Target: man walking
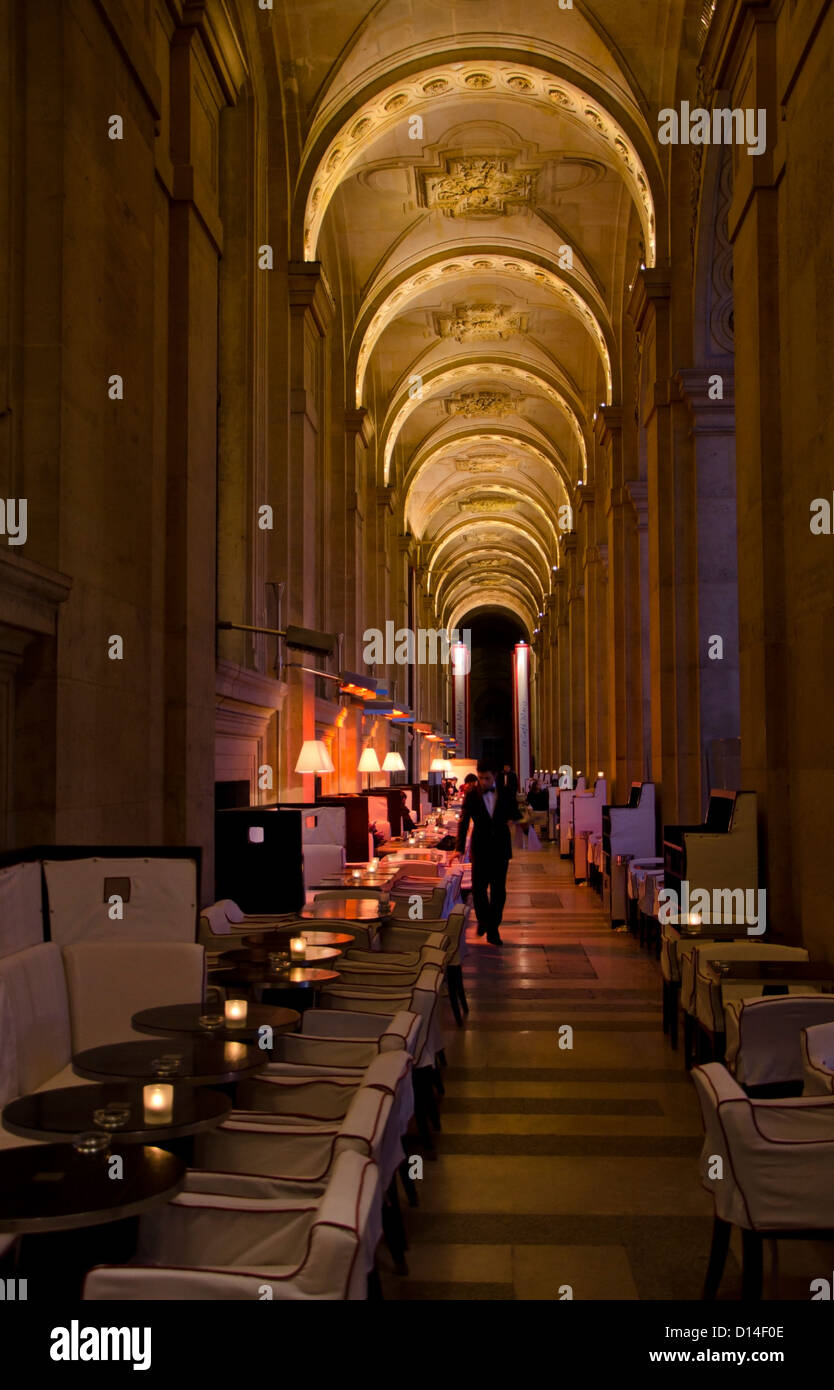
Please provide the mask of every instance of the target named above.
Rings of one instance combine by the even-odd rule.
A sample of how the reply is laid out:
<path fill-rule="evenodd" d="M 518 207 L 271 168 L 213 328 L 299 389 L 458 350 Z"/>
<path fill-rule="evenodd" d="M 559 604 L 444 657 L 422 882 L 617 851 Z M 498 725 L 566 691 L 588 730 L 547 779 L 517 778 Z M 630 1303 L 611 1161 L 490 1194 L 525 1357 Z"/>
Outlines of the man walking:
<path fill-rule="evenodd" d="M 465 797 L 457 837 L 457 852 L 463 853 L 470 821 L 472 825 L 471 857 L 473 901 L 478 922 L 477 935 L 485 934 L 490 945 L 503 945 L 499 930 L 506 898 L 506 883 L 509 861 L 512 856 L 509 822 L 521 820 L 521 815 L 516 798 L 506 787 L 496 787 L 495 770 L 487 760 L 477 763 L 478 783 Z"/>

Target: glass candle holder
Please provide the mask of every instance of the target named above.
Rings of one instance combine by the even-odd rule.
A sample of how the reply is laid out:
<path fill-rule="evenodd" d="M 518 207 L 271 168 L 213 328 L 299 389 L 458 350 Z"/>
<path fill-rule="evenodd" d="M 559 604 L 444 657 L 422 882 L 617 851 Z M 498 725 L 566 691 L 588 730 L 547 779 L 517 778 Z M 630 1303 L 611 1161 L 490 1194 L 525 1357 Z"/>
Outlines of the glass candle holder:
<path fill-rule="evenodd" d="M 357 883 L 361 881 L 362 874 L 361 870 L 357 869 L 352 871 L 352 875 L 353 881 Z"/>
<path fill-rule="evenodd" d="M 212 1031 L 221 1027 L 225 1021 L 224 1014 L 220 1013 L 206 1013 L 199 1016 L 198 1022 L 200 1027 L 206 1031 Z"/>
<path fill-rule="evenodd" d="M 72 1141 L 73 1147 L 77 1153 L 88 1156 L 103 1156 L 108 1152 L 110 1144 L 110 1137 L 107 1133 L 93 1132 L 86 1132 L 75 1135 Z"/>
<path fill-rule="evenodd" d="M 290 944 L 290 956 L 293 963 L 305 962 L 306 958 L 306 943 L 303 937 L 291 937 Z"/>
<path fill-rule="evenodd" d="M 151 1064 L 151 1068 L 154 1073 L 160 1076 L 173 1075 L 180 1071 L 182 1059 L 180 1055 L 176 1054 L 164 1054 L 159 1057 L 152 1060 Z"/>
<path fill-rule="evenodd" d="M 225 1000 L 225 1018 L 227 1025 L 231 1028 L 237 1027 L 241 1028 L 245 1026 L 247 1020 L 248 1010 L 248 1002 L 243 999 L 236 998 Z"/>
<path fill-rule="evenodd" d="M 128 1103 L 118 1102 L 111 1102 L 104 1106 L 93 1111 L 93 1119 L 100 1128 L 114 1131 L 124 1127 L 129 1119 L 131 1108 Z"/>
<path fill-rule="evenodd" d="M 143 1087 L 143 1100 L 144 1120 L 146 1125 L 162 1125 L 171 1124 L 173 1117 L 173 1110 L 174 1088 L 169 1084 L 154 1083 Z"/>

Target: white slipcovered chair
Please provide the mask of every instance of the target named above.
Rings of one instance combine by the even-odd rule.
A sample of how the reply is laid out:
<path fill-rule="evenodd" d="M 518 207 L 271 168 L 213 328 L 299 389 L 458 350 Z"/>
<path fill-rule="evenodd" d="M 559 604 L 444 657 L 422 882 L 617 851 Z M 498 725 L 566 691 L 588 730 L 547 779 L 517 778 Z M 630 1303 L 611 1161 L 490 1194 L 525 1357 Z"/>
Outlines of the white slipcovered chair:
<path fill-rule="evenodd" d="M 131 1027 L 131 1016 L 143 1008 L 200 1001 L 203 997 L 205 977 L 205 954 L 203 946 L 193 943 L 161 941 L 138 941 L 116 942 L 95 940 L 76 942 L 63 948 L 63 958 L 68 990 L 73 1053 L 101 1045 L 146 1037 Z"/>
<path fill-rule="evenodd" d="M 803 1063 L 804 1083 L 803 1095 L 834 1095 L 834 1023 L 818 1023 L 813 1026 L 802 1028 L 800 1038 L 800 1046 Z"/>
<path fill-rule="evenodd" d="M 429 1124 L 439 1131 L 440 1121 L 434 1092 L 435 1086 L 442 1095 L 444 1089 L 437 1062 L 442 1059 L 443 1041 L 438 1002 L 444 974 L 437 966 L 425 966 L 415 983 L 404 992 L 400 989 L 375 989 L 369 986 L 332 985 L 323 989 L 320 996 L 321 1010 L 310 1011 L 317 1015 L 328 1010 L 353 1011 L 362 1014 L 387 1014 L 396 1010 L 408 1010 L 421 1016 L 421 1028 L 413 1054 L 414 1066 L 415 1116 L 421 1140 L 428 1150 L 434 1150 Z"/>
<path fill-rule="evenodd" d="M 0 959 L 0 984 L 5 987 L 4 1013 L 14 1038 L 14 1049 L 17 1059 L 17 1078 L 14 1096 L 66 1086 L 82 1084 L 70 1065 L 73 1051 L 67 983 L 60 947 L 55 942 L 45 942 Z"/>
<path fill-rule="evenodd" d="M 403 1138 L 410 1116 L 410 1107 L 403 1121 L 402 1110 L 395 1109 L 395 1098 L 390 1090 L 364 1085 L 356 1088 L 343 1119 L 304 1125 L 296 1121 L 285 1123 L 275 1113 L 235 1110 L 219 1128 L 200 1137 L 195 1150 L 195 1166 L 205 1171 L 249 1173 L 278 1177 L 282 1182 L 297 1182 L 307 1187 L 328 1183 L 339 1154 L 348 1149 L 371 1157 L 380 1169 L 380 1184 L 383 1195 L 383 1230 L 398 1273 L 407 1273 L 405 1262 L 406 1237 L 396 1188 L 396 1174 L 404 1160 Z"/>
<path fill-rule="evenodd" d="M 199 917 L 198 940 L 209 953 L 225 952 L 240 944 L 242 936 L 286 926 L 287 922 L 295 920 L 295 914 L 280 916 L 273 914 L 246 914 L 232 899 L 223 899 L 202 909 Z"/>
<path fill-rule="evenodd" d="M 714 1060 L 723 1060 L 725 1023 L 722 982 L 710 968 L 709 961 L 733 962 L 754 961 L 785 961 L 808 962 L 808 953 L 804 948 L 762 943 L 754 940 L 749 942 L 735 941 L 730 944 L 718 943 L 706 943 L 696 948 L 691 955 L 695 979 L 695 1022 L 702 1038 L 711 1049 Z M 764 985 L 751 982 L 746 991 L 751 998 L 761 996 Z M 806 984 L 794 986 L 794 992 L 808 993 L 810 987 Z"/>
<path fill-rule="evenodd" d="M 388 1052 L 406 1052 L 413 1057 L 420 1046 L 426 1023 L 417 1010 L 397 1009 L 369 1014 L 353 1010 L 314 1008 L 306 1011 L 302 1016 L 300 1032 L 276 1036 L 272 1057 L 274 1063 L 288 1063 L 300 1066 L 316 1066 L 330 1068 L 366 1068 L 378 1055 Z M 412 991 L 398 997 L 410 1000 Z"/>
<path fill-rule="evenodd" d="M 702 1185 L 715 1197 L 715 1223 L 703 1298 L 715 1299 L 723 1271 L 733 1225 L 741 1228 L 743 1252 L 743 1300 L 760 1299 L 762 1286 L 762 1243 L 764 1237 L 817 1236 L 828 1239 L 834 1235 L 834 1183 L 830 1180 L 834 1161 L 834 1098 L 800 1097 L 761 1099 L 749 1098 L 723 1065 L 712 1063 L 694 1068 L 692 1073 L 702 1110 L 705 1137 L 701 1158 Z"/>
<path fill-rule="evenodd" d="M 834 995 L 811 993 L 771 997 L 732 999 L 725 1005 L 726 1064 L 738 1083 L 750 1094 L 763 1094 L 766 1089 L 775 1094 L 801 1094 L 804 1076 L 801 1031 L 817 1024 L 834 1025 Z"/>
<path fill-rule="evenodd" d="M 296 1300 L 362 1300 L 366 1295 L 381 1230 L 379 1170 L 371 1159 L 349 1149 L 338 1156 L 324 1191 L 301 1193 L 298 1184 L 248 1175 L 189 1172 L 185 1190 L 165 1206 L 140 1218 L 137 1261 L 127 1266 L 97 1266 L 87 1275 L 83 1295 L 84 1301 L 211 1300 L 223 1301 Z"/>

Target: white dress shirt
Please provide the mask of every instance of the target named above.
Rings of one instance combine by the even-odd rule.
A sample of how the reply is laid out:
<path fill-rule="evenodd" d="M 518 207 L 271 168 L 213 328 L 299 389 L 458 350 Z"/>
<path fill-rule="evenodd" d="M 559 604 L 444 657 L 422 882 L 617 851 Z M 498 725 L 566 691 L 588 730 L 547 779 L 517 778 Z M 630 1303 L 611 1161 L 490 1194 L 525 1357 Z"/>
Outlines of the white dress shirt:
<path fill-rule="evenodd" d="M 497 799 L 497 792 L 494 787 L 483 794 L 483 801 L 489 815 L 492 819 Z"/>

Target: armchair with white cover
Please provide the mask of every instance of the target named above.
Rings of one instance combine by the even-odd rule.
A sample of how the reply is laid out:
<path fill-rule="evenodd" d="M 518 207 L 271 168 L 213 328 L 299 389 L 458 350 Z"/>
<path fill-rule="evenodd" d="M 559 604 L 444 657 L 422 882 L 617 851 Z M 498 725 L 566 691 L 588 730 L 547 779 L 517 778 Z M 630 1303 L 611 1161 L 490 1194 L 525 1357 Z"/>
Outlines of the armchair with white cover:
<path fill-rule="evenodd" d="M 136 1260 L 127 1266 L 97 1266 L 85 1278 L 84 1301 L 291 1300 L 362 1300 L 376 1283 L 374 1261 L 382 1227 L 379 1169 L 372 1159 L 348 1148 L 335 1159 L 326 1188 L 303 1190 L 297 1182 L 284 1183 L 272 1177 L 189 1171 L 185 1188 L 170 1203 L 140 1217 Z"/>
<path fill-rule="evenodd" d="M 692 1074 L 702 1111 L 705 1135 L 701 1158 L 702 1185 L 714 1196 L 715 1210 L 713 1237 L 703 1294 L 704 1299 L 715 1299 L 722 1276 L 733 1226 L 741 1229 L 743 1257 L 742 1299 L 757 1300 L 762 1296 L 764 1238 L 834 1239 L 834 1185 L 830 1179 L 834 1162 L 834 1097 L 794 1097 L 778 1099 L 755 1099 L 747 1095 L 722 1064 L 711 1063 L 695 1068 Z"/>

